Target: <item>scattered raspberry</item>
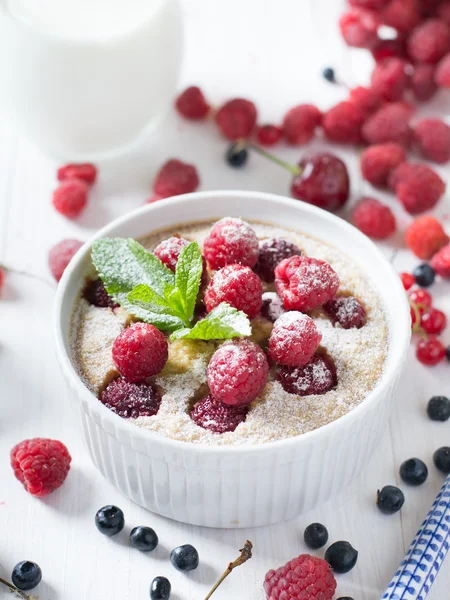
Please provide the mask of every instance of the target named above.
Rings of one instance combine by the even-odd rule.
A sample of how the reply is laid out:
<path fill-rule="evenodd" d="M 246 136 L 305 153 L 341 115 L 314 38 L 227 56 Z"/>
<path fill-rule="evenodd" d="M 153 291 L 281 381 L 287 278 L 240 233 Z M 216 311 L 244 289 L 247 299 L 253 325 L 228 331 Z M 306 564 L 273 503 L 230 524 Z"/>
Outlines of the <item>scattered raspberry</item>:
<path fill-rule="evenodd" d="M 5 277 L 5 273 L 4 269 L 0 267 L 0 295 L 2 291 L 4 286 Z"/>
<path fill-rule="evenodd" d="M 363 197 L 356 205 L 353 210 L 352 217 L 352 223 L 361 231 L 368 236 L 375 239 L 384 239 L 393 234 L 396 230 L 396 219 L 390 208 L 374 198 L 368 197 Z"/>
<path fill-rule="evenodd" d="M 334 297 L 340 285 L 339 277 L 329 264 L 319 259 L 301 256 L 295 256 L 282 261 L 275 269 L 275 281 L 278 294 L 282 299 L 286 309 L 304 311 L 312 310 L 320 306 Z"/>
<path fill-rule="evenodd" d="M 254 103 L 244 99 L 237 98 L 226 102 L 217 112 L 215 118 L 216 123 L 224 137 L 232 141 L 241 138 L 248 138 L 250 135 L 256 123 L 257 117 L 257 110 Z"/>
<path fill-rule="evenodd" d="M 438 88 L 435 78 L 435 73 L 436 69 L 434 65 L 428 64 L 421 64 L 415 66 L 410 82 L 410 88 L 418 101 L 429 101 L 434 95 Z"/>
<path fill-rule="evenodd" d="M 131 418 L 136 419 L 140 417 L 148 417 L 156 415 L 159 409 L 161 401 L 161 397 L 153 386 L 145 383 L 133 383 L 126 380 L 123 376 L 111 381 L 101 394 L 100 400 L 105 406 L 118 415 L 123 418 Z"/>
<path fill-rule="evenodd" d="M 251 403 L 263 390 L 266 383 L 269 370 L 268 362 L 264 353 L 258 345 L 248 340 L 234 340 L 223 344 L 213 355 L 207 369 L 207 380 L 212 396 L 228 405 L 245 405 Z"/>
<path fill-rule="evenodd" d="M 413 275 L 409 273 L 404 272 L 400 274 L 400 276 L 403 286 L 406 291 L 410 290 L 415 283 L 415 279 Z"/>
<path fill-rule="evenodd" d="M 429 334 L 440 334 L 445 328 L 447 323 L 447 319 L 445 314 L 441 311 L 437 309 L 432 308 L 429 312 L 424 313 L 421 317 L 420 323 L 425 332 Z"/>
<path fill-rule="evenodd" d="M 273 282 L 275 278 L 274 274 L 275 268 L 281 261 L 294 255 L 301 255 L 300 249 L 292 242 L 283 238 L 270 238 L 262 243 L 260 247 L 258 260 L 254 269 L 261 279 L 269 283 Z"/>
<path fill-rule="evenodd" d="M 412 132 L 409 124 L 411 115 L 411 111 L 401 103 L 390 103 L 385 105 L 372 115 L 363 126 L 362 131 L 363 136 L 367 143 L 372 144 L 377 144 L 389 142 L 396 142 L 405 146 L 409 145 Z"/>
<path fill-rule="evenodd" d="M 411 251 L 418 257 L 422 259 L 428 260 L 446 244 L 448 243 L 449 239 L 440 222 L 435 217 L 428 215 L 424 215 L 415 219 L 406 230 L 405 237 L 406 244 Z"/>
<path fill-rule="evenodd" d="M 361 8 L 378 11 L 386 5 L 390 0 L 349 0 L 349 4 L 354 7 Z"/>
<path fill-rule="evenodd" d="M 365 121 L 366 115 L 355 103 L 348 101 L 343 101 L 333 107 L 326 112 L 323 117 L 322 126 L 326 137 L 333 142 L 342 143 L 357 144 L 362 141 L 361 133 L 361 129 Z"/>
<path fill-rule="evenodd" d="M 83 244 L 83 242 L 73 239 L 64 239 L 50 249 L 48 257 L 48 263 L 51 273 L 58 283 L 62 276 L 64 271 L 72 258 L 78 250 Z"/>
<path fill-rule="evenodd" d="M 295 145 L 308 143 L 314 136 L 316 128 L 321 124 L 322 118 L 322 114 L 318 108 L 310 104 L 303 104 L 290 109 L 286 114 L 283 121 L 283 131 L 285 139 L 291 144 Z"/>
<path fill-rule="evenodd" d="M 419 150 L 424 158 L 440 164 L 446 164 L 450 159 L 450 127 L 444 122 L 438 119 L 424 119 L 416 125 L 414 132 L 414 138 Z"/>
<path fill-rule="evenodd" d="M 391 0 L 381 13 L 381 19 L 384 24 L 392 27 L 401 33 L 408 33 L 421 22 L 422 18 L 419 1 L 417 0 Z"/>
<path fill-rule="evenodd" d="M 419 361 L 426 366 L 435 366 L 444 359 L 446 353 L 446 349 L 440 340 L 434 336 L 429 336 L 428 338 L 419 340 L 416 347 L 416 356 Z"/>
<path fill-rule="evenodd" d="M 441 249 L 437 254 L 435 254 L 431 261 L 431 265 L 437 274 L 444 278 L 450 279 L 450 243 Z"/>
<path fill-rule="evenodd" d="M 405 38 L 397 34 L 397 37 L 393 39 L 379 39 L 376 44 L 372 49 L 372 55 L 376 62 L 395 57 L 400 58 L 404 58 L 406 55 L 406 47 Z"/>
<path fill-rule="evenodd" d="M 317 349 L 322 338 L 313 320 L 308 316 L 302 313 L 295 311 L 290 311 L 280 316 L 274 324 L 269 341 L 269 356 L 274 362 L 285 365 L 294 366 L 304 366 L 309 362 Z"/>
<path fill-rule="evenodd" d="M 259 244 L 258 239 L 254 231 L 248 223 L 237 218 L 227 217 L 215 223 L 204 242 L 204 255 L 211 269 L 218 269 L 230 264 L 238 263 L 245 266 L 254 267 L 257 261 L 259 254 Z"/>
<path fill-rule="evenodd" d="M 177 263 L 181 252 L 185 246 L 189 245 L 189 241 L 179 236 L 173 236 L 160 242 L 153 251 L 153 254 L 159 258 L 171 271 L 175 272 Z"/>
<path fill-rule="evenodd" d="M 407 180 L 414 171 L 414 166 L 412 163 L 402 162 L 398 167 L 391 171 L 388 177 L 388 188 L 395 192 L 398 183 L 401 181 Z"/>
<path fill-rule="evenodd" d="M 448 53 L 439 63 L 436 70 L 435 75 L 435 80 L 439 86 L 446 88 L 450 88 L 450 53 Z"/>
<path fill-rule="evenodd" d="M 445 1 L 441 2 L 437 9 L 436 16 L 442 21 L 450 25 L 450 0 L 443 0 Z"/>
<path fill-rule="evenodd" d="M 437 19 L 428 19 L 417 26 L 408 38 L 408 54 L 413 61 L 419 63 L 427 63 L 436 64 L 446 53 L 450 51 L 450 28 L 446 23 Z"/>
<path fill-rule="evenodd" d="M 267 600 L 332 600 L 337 585 L 334 577 L 328 564 L 325 560 L 305 554 L 304 554 L 290 561 L 284 566 L 276 570 L 270 570 L 265 577 L 264 587 Z"/>
<path fill-rule="evenodd" d="M 200 182 L 196 168 L 192 165 L 183 162 L 177 159 L 170 159 L 161 167 L 156 176 L 153 186 L 153 190 L 158 199 L 194 192 L 198 187 Z"/>
<path fill-rule="evenodd" d="M 109 308 L 113 309 L 119 306 L 108 294 L 103 283 L 100 279 L 88 281 L 83 291 L 83 297 L 91 304 L 98 307 L 105 308 Z"/>
<path fill-rule="evenodd" d="M 372 145 L 362 152 L 360 160 L 361 171 L 364 178 L 373 185 L 382 187 L 386 186 L 390 172 L 407 159 L 404 147 L 399 144 L 390 142 L 392 143 L 378 144 Z"/>
<path fill-rule="evenodd" d="M 324 394 L 336 387 L 337 383 L 337 378 L 336 369 L 331 360 L 324 356 L 316 354 L 308 364 L 302 367 L 282 366 L 277 366 L 276 377 L 286 392 L 301 396 L 316 395 Z"/>
<path fill-rule="evenodd" d="M 163 369 L 168 357 L 168 344 L 166 339 L 162 332 L 152 325 L 145 323 L 136 323 L 127 328 L 120 333 L 114 342 L 112 349 L 112 357 L 116 367 L 121 375 L 129 381 L 133 383 L 143 382 L 147 378 L 157 374 Z"/>
<path fill-rule="evenodd" d="M 210 111 L 210 106 L 206 100 L 204 95 L 200 88 L 196 86 L 191 86 L 184 90 L 176 99 L 175 106 L 180 115 L 187 119 L 194 120 L 201 120 L 207 117 Z"/>
<path fill-rule="evenodd" d="M 280 297 L 274 292 L 265 292 L 262 296 L 262 301 L 261 314 L 264 318 L 273 323 L 283 314 L 286 312 L 282 301 Z"/>
<path fill-rule="evenodd" d="M 208 312 L 210 312 L 216 307 L 223 302 L 227 303 L 233 307 L 246 313 L 250 319 L 256 317 L 260 311 L 262 303 L 262 283 L 258 276 L 248 267 L 236 264 L 232 264 L 225 267 L 216 272 L 213 276 L 205 291 L 204 301 Z"/>
<path fill-rule="evenodd" d="M 343 329 L 360 328 L 366 324 L 367 316 L 364 306 L 353 296 L 341 296 L 333 299 L 324 304 L 323 309 L 330 318 L 331 321 L 334 326 L 338 323 Z"/>
<path fill-rule="evenodd" d="M 417 306 L 422 309 L 431 308 L 432 304 L 432 298 L 429 292 L 423 289 L 417 289 L 410 292 L 409 297 L 411 303 Z"/>
<path fill-rule="evenodd" d="M 248 407 L 244 405 L 227 405 L 210 395 L 208 395 L 195 405 L 190 413 L 190 417 L 198 426 L 215 433 L 222 434 L 226 432 L 233 432 L 239 424 L 245 421 L 248 411 Z"/>
<path fill-rule="evenodd" d="M 89 187 L 84 181 L 76 179 L 71 179 L 61 182 L 60 184 L 53 193 L 53 197 L 52 202 L 55 209 L 64 216 L 71 219 L 78 217 L 87 205 Z"/>
<path fill-rule="evenodd" d="M 15 446 L 10 453 L 12 467 L 16 477 L 23 485 L 28 492 L 34 496 L 41 497 L 46 496 L 61 486 L 65 480 L 70 469 L 71 457 L 65 445 L 59 441 L 42 438 L 35 438 L 23 441 Z"/>
<path fill-rule="evenodd" d="M 341 16 L 339 23 L 341 33 L 347 45 L 354 47 L 365 48 L 370 48 L 374 46 L 378 39 L 377 31 L 380 23 L 377 14 L 372 11 L 354 8 Z"/>
<path fill-rule="evenodd" d="M 262 126 L 258 127 L 257 134 L 257 139 L 260 144 L 264 146 L 272 146 L 277 144 L 281 139 L 283 135 L 283 128 L 273 125 L 269 124 Z"/>
<path fill-rule="evenodd" d="M 395 191 L 398 198 L 409 213 L 414 215 L 431 209 L 434 207 L 445 192 L 445 184 L 436 172 L 426 165 L 420 164 L 411 164 L 406 168 L 402 168 L 403 162 L 391 175 L 393 181 L 395 185 Z"/>
<path fill-rule="evenodd" d="M 387 100 L 394 101 L 401 100 L 405 92 L 409 85 L 410 80 L 410 76 L 408 72 L 408 63 L 402 59 L 394 57 L 377 62 L 372 74 L 371 81 L 373 89 L 381 96 Z"/>
<path fill-rule="evenodd" d="M 367 117 L 380 108 L 382 100 L 377 91 L 372 88 L 363 87 L 362 85 L 350 90 L 349 102 L 355 104 L 363 114 Z"/>
<path fill-rule="evenodd" d="M 95 183 L 97 176 L 97 169 L 95 165 L 91 163 L 85 163 L 81 164 L 68 164 L 61 167 L 57 170 L 57 179 L 62 182 L 63 181 L 76 179 L 84 181 L 86 184 L 91 185 Z"/>

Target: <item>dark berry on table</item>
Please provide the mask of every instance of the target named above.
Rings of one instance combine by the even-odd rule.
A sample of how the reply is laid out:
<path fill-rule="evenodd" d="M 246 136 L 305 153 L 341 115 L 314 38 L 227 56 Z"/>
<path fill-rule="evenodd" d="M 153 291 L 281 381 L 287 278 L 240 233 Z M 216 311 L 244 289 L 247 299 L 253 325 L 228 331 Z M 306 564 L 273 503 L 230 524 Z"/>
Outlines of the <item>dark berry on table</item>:
<path fill-rule="evenodd" d="M 434 282 L 436 274 L 433 268 L 427 263 L 423 263 L 415 268 L 413 272 L 416 284 L 424 288 L 430 287 Z"/>
<path fill-rule="evenodd" d="M 152 325 L 147 323 L 135 323 L 121 332 L 115 340 L 112 349 L 112 357 L 115 365 L 120 374 L 129 381 L 135 383 L 140 383 L 157 374 L 164 368 L 168 358 L 168 343 L 166 338 L 162 332 Z"/>
<path fill-rule="evenodd" d="M 354 600 L 353 598 L 349 597 L 341 597 L 336 600 Z"/>
<path fill-rule="evenodd" d="M 358 551 L 353 548 L 349 542 L 343 541 L 337 541 L 328 548 L 325 554 L 325 559 L 330 565 L 333 571 L 337 573 L 346 573 L 353 569 L 357 561 L 358 555 Z"/>
<path fill-rule="evenodd" d="M 351 296 L 343 296 L 332 299 L 323 305 L 323 309 L 330 318 L 333 325 L 339 324 L 343 329 L 360 328 L 364 326 L 367 319 L 366 310 L 358 300 Z"/>
<path fill-rule="evenodd" d="M 450 399 L 444 396 L 434 396 L 428 401 L 427 411 L 429 418 L 434 421 L 439 421 L 443 422 L 447 421 L 450 417 Z"/>
<path fill-rule="evenodd" d="M 423 484 L 426 480 L 428 476 L 428 469 L 425 463 L 421 460 L 417 458 L 412 458 L 403 462 L 400 468 L 400 476 L 403 481 L 408 484 L 413 486 L 417 486 Z"/>
<path fill-rule="evenodd" d="M 208 395 L 195 405 L 190 413 L 190 417 L 195 424 L 214 433 L 222 434 L 226 432 L 231 432 L 235 430 L 240 423 L 244 422 L 248 412 L 247 406 L 233 406 L 225 404 L 221 401 Z"/>
<path fill-rule="evenodd" d="M 227 162 L 231 167 L 238 168 L 244 166 L 248 159 L 249 154 L 247 149 L 238 143 L 234 143 L 227 149 L 225 157 Z"/>
<path fill-rule="evenodd" d="M 118 415 L 123 418 L 130 418 L 147 417 L 156 415 L 159 409 L 161 401 L 161 397 L 153 386 L 145 383 L 132 383 L 128 381 L 123 377 L 119 377 L 111 382 L 101 394 L 100 400 L 105 406 Z"/>
<path fill-rule="evenodd" d="M 172 564 L 177 570 L 182 571 L 191 571 L 197 569 L 199 562 L 199 556 L 197 550 L 191 545 L 187 544 L 187 545 L 180 546 L 172 550 L 170 556 L 170 560 Z"/>
<path fill-rule="evenodd" d="M 119 306 L 108 294 L 103 283 L 100 279 L 88 281 L 83 291 L 83 297 L 91 304 L 98 307 L 105 308 L 109 308 L 113 309 Z"/>
<path fill-rule="evenodd" d="M 283 135 L 283 129 L 275 125 L 268 124 L 259 127 L 257 131 L 257 139 L 260 144 L 264 146 L 273 146 L 277 144 L 281 139 Z"/>
<path fill-rule="evenodd" d="M 15 566 L 12 572 L 12 577 L 11 575 L 12 582 L 17 588 L 23 591 L 31 590 L 38 586 L 42 579 L 42 572 L 40 567 L 36 563 L 29 561 L 22 561 Z"/>
<path fill-rule="evenodd" d="M 446 355 L 447 361 L 449 361 L 450 363 L 450 347 L 449 345 L 446 349 Z"/>
<path fill-rule="evenodd" d="M 337 386 L 337 378 L 336 369 L 331 360 L 327 357 L 316 354 L 308 364 L 302 367 L 281 366 L 277 366 L 276 377 L 286 392 L 302 396 L 313 395 L 311 394 L 319 395 L 324 394 Z"/>
<path fill-rule="evenodd" d="M 450 474 L 450 447 L 441 447 L 434 453 L 433 458 L 434 463 L 437 469 L 446 475 Z"/>
<path fill-rule="evenodd" d="M 277 265 L 283 260 L 295 255 L 301 255 L 301 250 L 292 242 L 283 238 L 271 238 L 261 243 L 257 262 L 254 269 L 261 279 L 269 283 L 273 282 L 275 278 L 274 272 Z"/>
<path fill-rule="evenodd" d="M 214 274 L 205 291 L 204 300 L 208 313 L 224 302 L 240 311 L 244 311 L 251 320 L 259 314 L 262 304 L 262 294 L 263 292 L 261 280 L 249 267 L 235 264 L 225 266 Z"/>
<path fill-rule="evenodd" d="M 281 299 L 276 292 L 265 292 L 262 296 L 262 300 L 261 315 L 269 321 L 273 323 L 283 314 L 286 312 L 283 303 Z"/>
<path fill-rule="evenodd" d="M 327 530 L 325 526 L 319 523 L 312 523 L 305 529 L 304 534 L 304 540 L 307 546 L 312 549 L 318 549 L 326 545 L 329 536 Z"/>
<path fill-rule="evenodd" d="M 383 513 L 388 515 L 393 514 L 399 511 L 402 507 L 404 503 L 405 499 L 403 492 L 398 488 L 392 485 L 388 485 L 377 491 L 377 506 L 379 510 Z"/>
<path fill-rule="evenodd" d="M 145 552 L 150 552 L 154 550 L 158 545 L 159 541 L 158 537 L 156 533 L 152 528 L 144 526 L 140 526 L 133 528 L 130 534 L 130 545 L 140 551 Z"/>
<path fill-rule="evenodd" d="M 332 67 L 327 67 L 322 71 L 322 75 L 324 79 L 332 83 L 336 83 L 336 76 L 335 71 Z"/>
<path fill-rule="evenodd" d="M 445 348 L 440 340 L 434 336 L 430 336 L 425 339 L 420 339 L 416 347 L 416 357 L 421 363 L 427 366 L 434 366 L 441 362 L 444 359 L 446 352 Z"/>
<path fill-rule="evenodd" d="M 107 505 L 98 510 L 95 516 L 95 524 L 100 533 L 108 537 L 115 536 L 123 530 L 125 523 L 124 514 L 121 509 L 113 505 Z"/>
<path fill-rule="evenodd" d="M 150 589 L 150 600 L 169 600 L 171 592 L 171 585 L 168 579 L 162 576 L 158 576 L 152 581 Z"/>
<path fill-rule="evenodd" d="M 231 264 L 239 264 L 253 268 L 257 261 L 259 254 L 259 242 L 255 232 L 249 224 L 238 218 L 227 217 L 222 219 L 214 224 L 204 242 L 203 248 L 205 257 L 211 269 L 216 270 Z"/>

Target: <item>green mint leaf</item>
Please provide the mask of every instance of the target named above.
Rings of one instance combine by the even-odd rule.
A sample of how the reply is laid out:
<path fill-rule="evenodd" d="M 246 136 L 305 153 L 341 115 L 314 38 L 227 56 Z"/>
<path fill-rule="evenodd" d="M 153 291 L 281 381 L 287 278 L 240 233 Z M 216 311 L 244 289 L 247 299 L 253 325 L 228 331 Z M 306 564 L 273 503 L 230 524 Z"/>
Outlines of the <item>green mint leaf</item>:
<path fill-rule="evenodd" d="M 175 277 L 175 289 L 171 298 L 181 309 L 187 323 L 190 321 L 194 313 L 197 297 L 199 292 L 203 267 L 203 261 L 201 251 L 197 242 L 193 242 L 183 248 L 177 261 Z"/>
<path fill-rule="evenodd" d="M 172 313 L 171 307 L 166 298 L 159 295 L 146 284 L 140 284 L 134 288 L 127 296 L 127 300 L 133 304 L 143 307 L 154 312 L 168 313 Z"/>
<path fill-rule="evenodd" d="M 236 309 L 225 303 L 222 303 L 211 311 L 206 318 L 196 323 L 192 329 L 180 329 L 171 334 L 171 339 L 180 339 L 178 338 L 207 340 L 214 339 L 230 339 L 236 337 L 246 337 L 251 335 L 251 327 L 250 322 L 246 314 Z"/>

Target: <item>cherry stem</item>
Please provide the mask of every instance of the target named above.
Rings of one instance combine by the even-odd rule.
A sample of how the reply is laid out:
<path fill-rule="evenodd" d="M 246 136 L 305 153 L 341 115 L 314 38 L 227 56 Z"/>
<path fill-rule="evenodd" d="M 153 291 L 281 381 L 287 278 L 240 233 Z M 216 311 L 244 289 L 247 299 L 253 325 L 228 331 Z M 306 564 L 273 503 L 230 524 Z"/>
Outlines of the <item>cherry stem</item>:
<path fill-rule="evenodd" d="M 10 589 L 13 592 L 17 594 L 21 597 L 26 600 L 32 600 L 31 596 L 28 595 L 24 593 L 24 592 L 5 580 L 1 578 L 0 579 L 0 583 L 4 585 Z"/>
<path fill-rule="evenodd" d="M 244 546 L 240 551 L 240 555 L 235 561 L 230 563 L 225 571 L 206 597 L 205 600 L 209 600 L 214 593 L 223 582 L 231 573 L 235 568 L 243 564 L 251 558 L 252 558 L 252 550 L 253 546 L 251 542 L 247 540 Z"/>
<path fill-rule="evenodd" d="M 286 169 L 295 176 L 299 176 L 302 172 L 302 170 L 299 166 L 293 165 L 281 159 L 273 154 L 268 152 L 262 148 L 250 142 L 242 142 L 243 146 L 254 151 L 264 157 L 270 160 L 276 164 Z M 239 141 L 238 144 L 242 144 Z"/>
<path fill-rule="evenodd" d="M 19 276 L 27 277 L 51 287 L 53 290 L 54 288 L 53 284 L 50 281 L 43 277 L 21 270 L 16 269 L 5 265 L 0 265 L 6 272 L 9 272 Z"/>

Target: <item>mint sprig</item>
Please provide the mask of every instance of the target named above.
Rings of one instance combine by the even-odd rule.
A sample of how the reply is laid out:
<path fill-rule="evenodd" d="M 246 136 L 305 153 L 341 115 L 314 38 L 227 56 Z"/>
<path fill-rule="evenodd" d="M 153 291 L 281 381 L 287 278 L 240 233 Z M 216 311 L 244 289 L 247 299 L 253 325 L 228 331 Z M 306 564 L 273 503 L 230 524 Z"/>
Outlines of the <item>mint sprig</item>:
<path fill-rule="evenodd" d="M 203 340 L 220 339 L 229 339 L 235 337 L 246 337 L 251 335 L 251 328 L 250 323 L 246 314 L 232 307 L 226 303 L 222 303 L 215 308 L 203 319 L 199 321 L 190 329 L 179 329 L 172 333 L 171 339 L 199 339 Z"/>

